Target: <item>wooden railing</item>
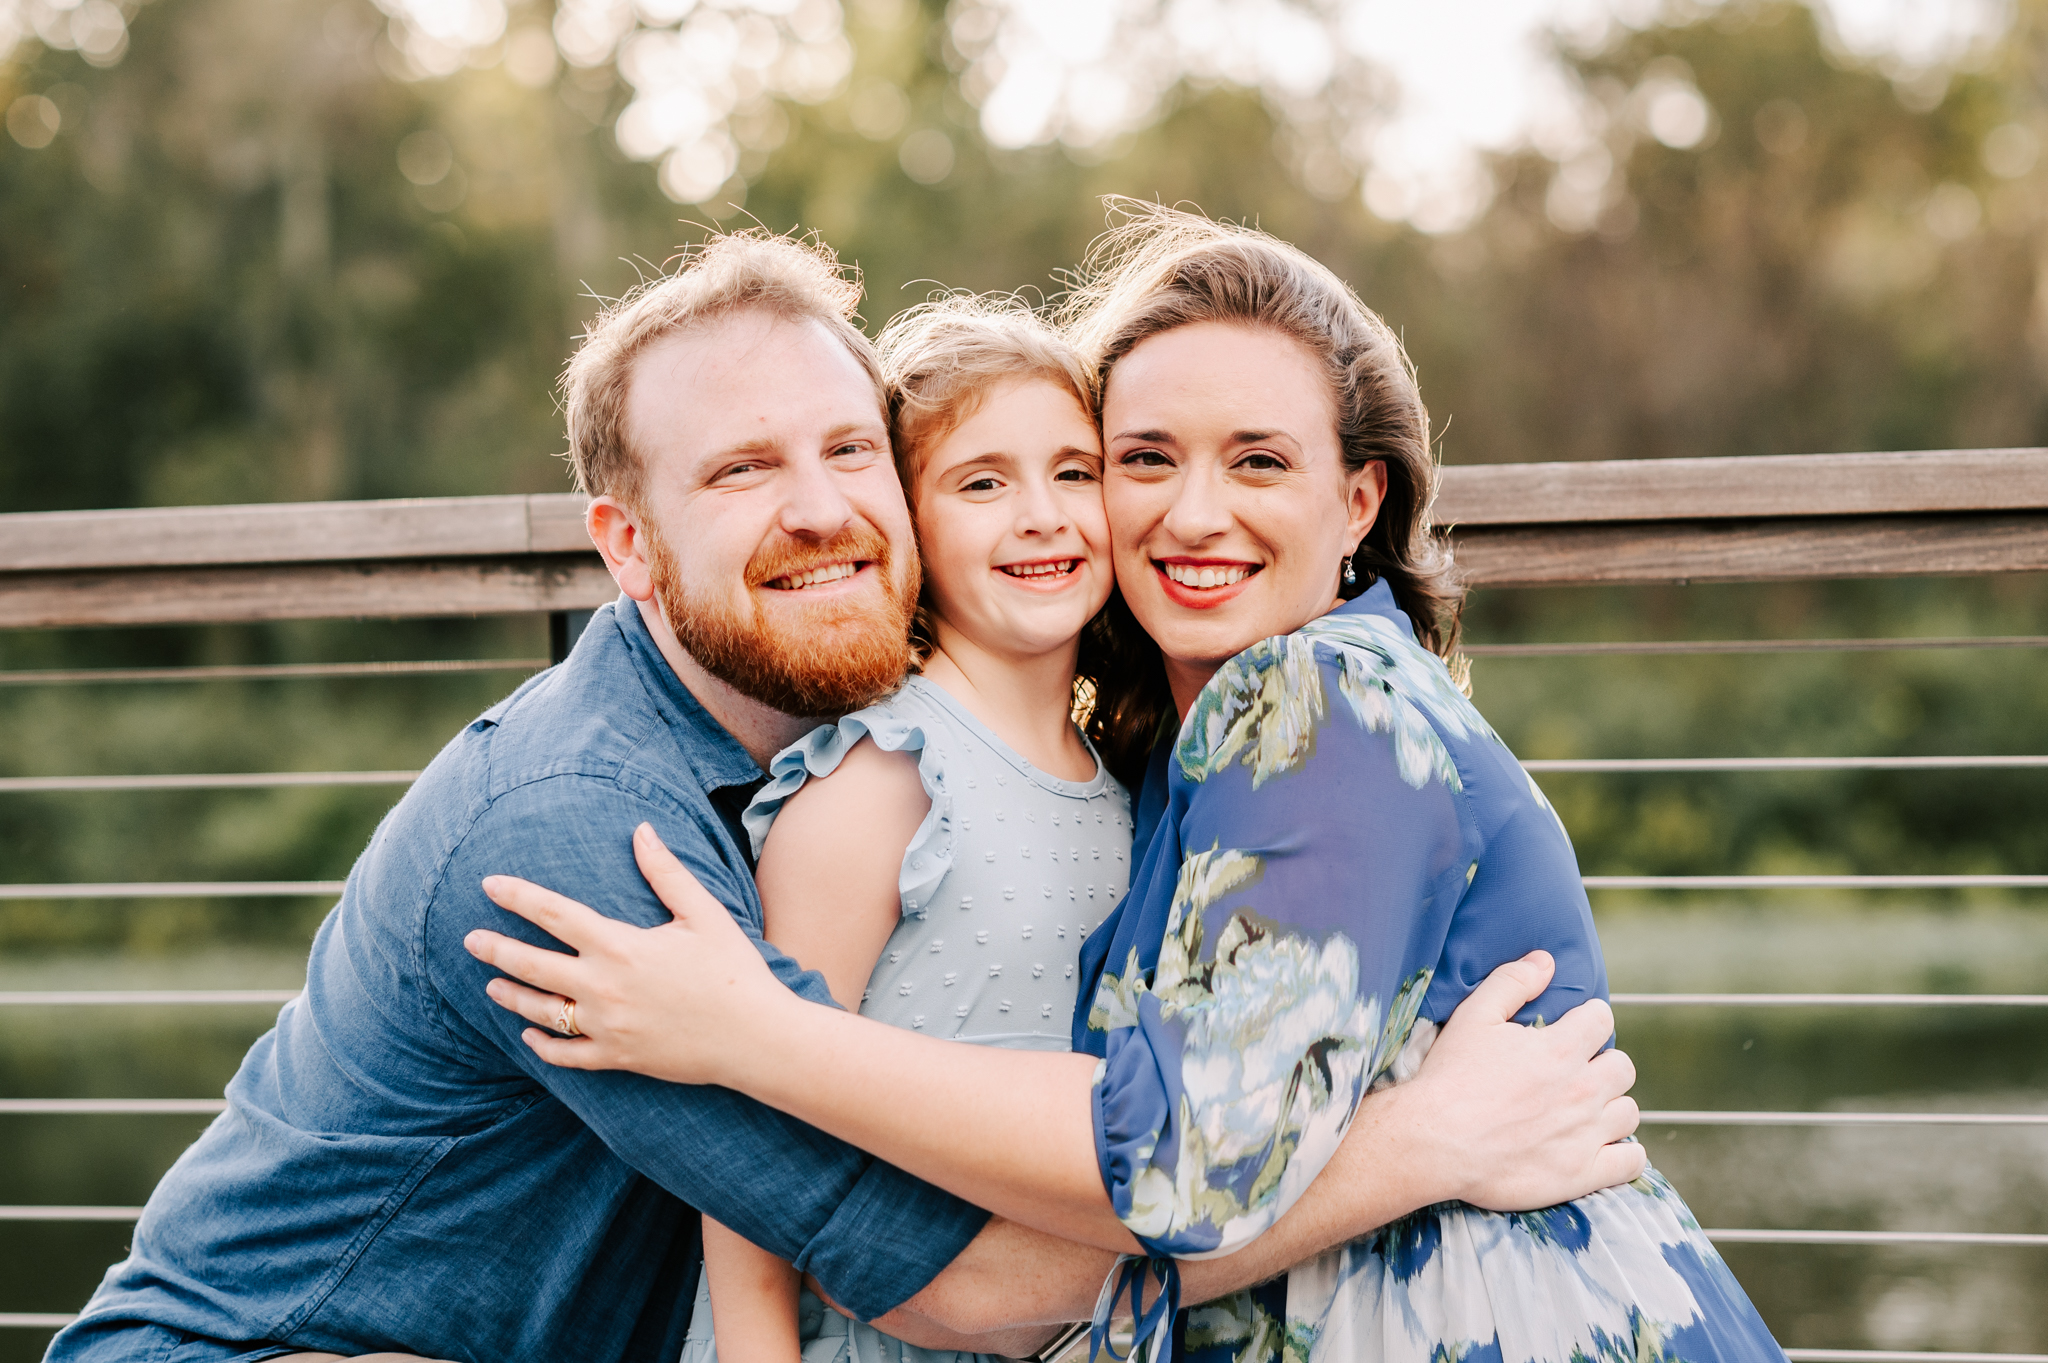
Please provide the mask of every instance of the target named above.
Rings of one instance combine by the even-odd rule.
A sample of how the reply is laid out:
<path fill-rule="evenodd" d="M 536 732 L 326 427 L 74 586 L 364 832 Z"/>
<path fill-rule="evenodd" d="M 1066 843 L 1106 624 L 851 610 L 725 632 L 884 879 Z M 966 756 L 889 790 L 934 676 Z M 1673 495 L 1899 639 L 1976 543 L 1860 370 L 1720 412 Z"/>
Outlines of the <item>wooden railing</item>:
<path fill-rule="evenodd" d="M 2048 561 L 2048 449 L 1471 466 L 1445 469 L 1435 519 L 1449 528 L 1465 578 L 1475 586 L 1672 581 L 1724 581 L 2040 571 Z M 590 609 L 616 593 L 584 532 L 580 496 L 543 495 L 16 514 L 0 516 L 0 628 L 156 624 L 345 617 L 456 615 Z"/>
<path fill-rule="evenodd" d="M 1434 516 L 1451 538 L 1464 578 L 1474 586 L 1780 580 L 2048 571 L 2048 448 L 1447 468 Z M 580 496 L 538 495 L 0 515 L 0 629 L 547 612 L 556 619 L 558 652 L 570 617 L 613 598 L 616 589 L 584 534 Z M 1599 772 L 2048 767 L 2048 756 L 1577 759 L 1528 762 L 1532 770 Z M 2043 1008 L 2048 994 L 1663 994 L 1616 994 L 1620 1007 Z M 403 785 L 412 771 L 0 777 L 0 792 L 196 789 L 300 785 Z M 1647 1126 L 1927 1125 L 2048 1127 L 2048 1114 L 2005 1112 L 1785 1112 L 1728 1110 L 1645 1112 Z M 0 683 L 202 680 L 542 667 L 544 658 L 474 663 L 307 664 L 0 674 Z M 1474 654 L 1784 651 L 1797 648 L 2048 647 L 2048 637 L 1984 639 L 1670 641 L 1475 645 Z M 1590 888 L 2048 887 L 2048 875 L 1828 876 L 1588 877 Z M 1986 1232 L 1710 1229 L 1721 1243 L 2048 1248 L 2048 1235 Z M 0 899 L 335 895 L 334 881 L 0 885 Z M 0 992 L 0 1006 L 275 1005 L 291 990 L 39 990 Z M 216 1112 L 220 1098 L 0 1099 L 0 1114 Z M 1990 1359 L 2003 1363 L 2048 1363 L 2048 1354 L 1949 1355 L 1794 1348 L 1799 1363 Z M 132 1221 L 136 1207 L 0 1206 L 0 1221 Z M 54 1328 L 66 1314 L 0 1312 L 0 1326 Z"/>

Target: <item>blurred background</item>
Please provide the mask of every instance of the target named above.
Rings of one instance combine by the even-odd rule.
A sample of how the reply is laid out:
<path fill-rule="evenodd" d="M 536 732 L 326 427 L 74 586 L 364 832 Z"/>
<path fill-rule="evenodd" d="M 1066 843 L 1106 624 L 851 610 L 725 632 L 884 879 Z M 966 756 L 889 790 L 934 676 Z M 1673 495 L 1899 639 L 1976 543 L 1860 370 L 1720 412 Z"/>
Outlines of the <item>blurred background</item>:
<path fill-rule="evenodd" d="M 2048 5 L 2038 0 L 1833 0 L 1832 4 L 1547 0 L 0 0 L 0 512 L 568 490 L 553 382 L 586 317 L 709 231 L 751 223 L 818 231 L 865 275 L 871 328 L 940 286 L 1056 292 L 1119 193 L 1258 223 L 1329 262 L 1406 337 L 1450 463 L 2048 445 Z M 2048 704 L 2036 650 L 1479 660 L 1476 699 L 1523 757 L 2044 753 Z M 1589 874 L 2041 872 L 2048 869 L 2048 798 L 2038 771 L 1545 777 Z M 2048 990 L 2048 922 L 2038 891 L 1597 895 L 1617 990 Z M 138 686 L 0 685 L 0 776 L 412 768 L 519 679 L 509 673 Z M 1626 1011 L 1644 1107 L 2040 1108 L 2048 1102 L 2048 1020 L 1976 1010 L 1702 1012 Z M 2048 1232 L 2048 1138 L 2036 1131 L 1650 1131 L 1653 1154 L 1709 1225 Z M 0 881 L 288 879 L 343 876 L 393 791 L 300 790 L 0 796 Z M 1471 641 L 2048 634 L 2048 583 L 2015 578 L 1484 592 L 1467 615 Z M 1787 1345 L 2048 1352 L 2048 1250 L 1736 1247 L 1727 1256 Z M 296 987 L 321 901 L 0 901 L 0 988 Z M 0 1096 L 215 1096 L 270 1010 L 11 1010 L 0 1039 Z M 541 618 L 0 632 L 0 670 L 546 656 Z M 204 1118 L 0 1116 L 0 1203 L 139 1203 Z M 0 1224 L 0 1312 L 75 1311 L 128 1236 L 123 1224 Z M 48 1332 L 1 1330 L 0 1361 L 38 1357 Z"/>

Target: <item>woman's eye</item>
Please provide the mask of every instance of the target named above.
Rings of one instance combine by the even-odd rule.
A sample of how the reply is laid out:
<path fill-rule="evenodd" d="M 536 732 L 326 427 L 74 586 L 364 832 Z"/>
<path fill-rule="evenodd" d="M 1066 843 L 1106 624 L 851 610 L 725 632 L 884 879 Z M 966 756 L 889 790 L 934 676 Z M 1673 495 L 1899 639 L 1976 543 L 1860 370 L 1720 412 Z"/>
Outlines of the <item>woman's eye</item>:
<path fill-rule="evenodd" d="M 1171 465 L 1164 453 L 1155 449 L 1137 449 L 1120 456 L 1119 463 L 1127 467 L 1152 468 L 1163 468 Z"/>
<path fill-rule="evenodd" d="M 1240 468 L 1262 472 L 1283 470 L 1287 467 L 1284 461 L 1273 455 L 1262 452 L 1254 452 L 1245 456 L 1239 463 Z"/>

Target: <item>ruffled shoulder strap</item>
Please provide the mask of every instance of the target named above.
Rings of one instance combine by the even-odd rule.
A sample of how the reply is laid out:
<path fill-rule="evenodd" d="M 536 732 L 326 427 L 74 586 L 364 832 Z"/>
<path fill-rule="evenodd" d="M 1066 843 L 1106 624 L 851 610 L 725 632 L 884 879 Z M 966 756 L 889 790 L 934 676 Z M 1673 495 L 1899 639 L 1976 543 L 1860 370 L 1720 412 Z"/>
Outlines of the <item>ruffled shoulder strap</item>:
<path fill-rule="evenodd" d="M 775 756 L 769 767 L 769 777 L 741 816 L 757 859 L 769 829 L 784 803 L 810 778 L 829 776 L 861 738 L 870 738 L 882 751 L 917 751 L 919 777 L 932 805 L 904 853 L 899 876 L 899 900 L 904 916 L 923 918 L 938 884 L 953 865 L 955 819 L 945 771 L 948 754 L 957 754 L 958 746 L 943 739 L 949 721 L 943 711 L 916 694 L 914 682 L 896 695 L 815 730 Z"/>

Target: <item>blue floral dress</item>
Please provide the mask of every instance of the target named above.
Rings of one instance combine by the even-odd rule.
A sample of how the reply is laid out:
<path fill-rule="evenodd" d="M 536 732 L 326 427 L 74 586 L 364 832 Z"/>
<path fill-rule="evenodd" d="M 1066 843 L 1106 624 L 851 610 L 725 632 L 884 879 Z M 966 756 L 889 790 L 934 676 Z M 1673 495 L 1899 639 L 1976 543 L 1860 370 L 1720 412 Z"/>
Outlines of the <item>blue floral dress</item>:
<path fill-rule="evenodd" d="M 1366 1092 L 1411 1077 L 1451 1010 L 1495 967 L 1540 946 L 1557 957 L 1555 980 L 1519 1017 L 1536 1025 L 1607 991 L 1604 967 L 1572 846 L 1547 800 L 1413 632 L 1384 582 L 1293 634 L 1261 641 L 1220 668 L 1153 762 L 1139 806 L 1137 862 L 1127 899 L 1086 944 L 1074 1046 L 1103 1058 L 1094 1092 L 1099 1161 L 1116 1212 L 1154 1257 L 1203 1258 L 1232 1252 L 1272 1225 L 1327 1164 Z M 1538 1213 L 1496 1215 L 1457 1202 L 1426 1208 L 1259 1288 L 1180 1314 L 1176 1349 L 1203 1363 L 1557 1363 L 1784 1359 L 1782 1352 L 1678 1195 L 1652 1170 L 1634 1183 Z"/>

